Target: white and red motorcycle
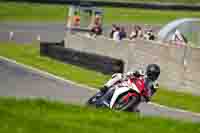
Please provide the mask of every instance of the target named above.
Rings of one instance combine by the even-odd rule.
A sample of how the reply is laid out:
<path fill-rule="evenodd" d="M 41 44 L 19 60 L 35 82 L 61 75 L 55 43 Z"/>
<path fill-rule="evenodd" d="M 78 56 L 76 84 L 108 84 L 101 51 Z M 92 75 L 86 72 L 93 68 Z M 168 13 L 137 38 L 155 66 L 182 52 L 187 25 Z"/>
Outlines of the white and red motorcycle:
<path fill-rule="evenodd" d="M 135 77 L 133 78 L 124 80 L 124 81 L 116 83 L 104 94 L 103 95 L 101 94 L 102 92 L 100 91 L 88 100 L 87 104 L 90 105 L 92 105 L 96 107 L 105 107 L 116 110 L 123 111 L 134 111 L 134 113 L 137 109 L 138 104 L 142 101 L 141 100 L 147 97 L 148 93 L 146 87 L 145 89 L 145 84 L 144 77 Z"/>

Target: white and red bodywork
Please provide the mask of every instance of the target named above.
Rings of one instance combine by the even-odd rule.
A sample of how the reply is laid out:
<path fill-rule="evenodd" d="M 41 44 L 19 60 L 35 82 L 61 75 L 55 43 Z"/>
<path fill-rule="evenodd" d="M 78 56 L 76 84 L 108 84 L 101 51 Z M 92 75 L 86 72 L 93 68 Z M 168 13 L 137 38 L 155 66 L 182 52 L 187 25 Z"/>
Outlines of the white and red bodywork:
<path fill-rule="evenodd" d="M 121 94 L 125 93 L 127 94 L 123 96 L 123 99 L 125 102 L 128 101 L 129 97 L 134 96 L 148 96 L 148 93 L 146 88 L 145 87 L 145 81 L 143 77 L 139 77 L 141 78 L 130 78 L 127 80 L 120 83 L 115 86 L 115 90 L 113 95 L 111 99 L 109 107 L 112 108 L 115 103 L 117 99 Z"/>

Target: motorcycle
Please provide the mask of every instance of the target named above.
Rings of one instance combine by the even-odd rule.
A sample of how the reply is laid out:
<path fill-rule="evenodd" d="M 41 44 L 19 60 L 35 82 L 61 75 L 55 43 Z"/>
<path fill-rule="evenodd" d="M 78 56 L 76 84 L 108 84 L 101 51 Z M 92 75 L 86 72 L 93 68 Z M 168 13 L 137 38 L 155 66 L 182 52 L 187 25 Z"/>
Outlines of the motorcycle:
<path fill-rule="evenodd" d="M 145 87 L 145 82 L 143 77 L 133 77 L 135 78 L 128 79 L 124 81 L 119 82 L 110 87 L 108 91 L 104 94 L 103 95 L 101 91 L 98 92 L 87 101 L 87 104 L 90 105 L 97 107 L 104 107 L 116 110 L 123 111 L 137 112 L 137 107 L 142 100 L 142 99 L 146 98 L 148 93 L 146 88 Z"/>

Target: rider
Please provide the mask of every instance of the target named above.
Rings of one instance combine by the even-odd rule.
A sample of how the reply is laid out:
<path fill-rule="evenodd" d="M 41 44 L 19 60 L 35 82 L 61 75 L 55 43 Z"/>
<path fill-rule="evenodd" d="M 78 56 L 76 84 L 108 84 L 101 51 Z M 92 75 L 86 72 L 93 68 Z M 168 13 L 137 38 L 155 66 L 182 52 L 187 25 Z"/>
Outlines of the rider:
<path fill-rule="evenodd" d="M 126 75 L 124 75 L 121 73 L 117 73 L 112 75 L 112 78 L 99 90 L 103 93 L 101 94 L 105 94 L 109 88 L 113 86 L 114 84 L 118 82 L 122 82 L 124 79 L 131 78 L 131 76 L 138 77 L 144 77 L 145 81 L 145 88 L 146 88 L 148 93 L 148 97 L 144 97 L 146 98 L 144 99 L 146 102 L 150 101 L 151 96 L 155 93 L 157 88 L 158 88 L 158 85 L 156 81 L 158 78 L 160 74 L 160 67 L 156 64 L 149 64 L 146 69 L 146 70 L 145 74 L 144 71 L 141 69 L 131 72 L 127 72 Z"/>

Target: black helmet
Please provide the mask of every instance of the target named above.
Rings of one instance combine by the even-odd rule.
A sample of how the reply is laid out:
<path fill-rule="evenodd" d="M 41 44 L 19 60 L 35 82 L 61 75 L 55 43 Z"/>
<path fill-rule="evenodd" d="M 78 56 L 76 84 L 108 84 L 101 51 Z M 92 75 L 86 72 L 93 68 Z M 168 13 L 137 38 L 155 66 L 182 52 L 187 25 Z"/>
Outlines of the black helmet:
<path fill-rule="evenodd" d="M 149 64 L 146 69 L 146 73 L 147 77 L 153 81 L 157 80 L 160 74 L 160 67 L 156 64 Z"/>

